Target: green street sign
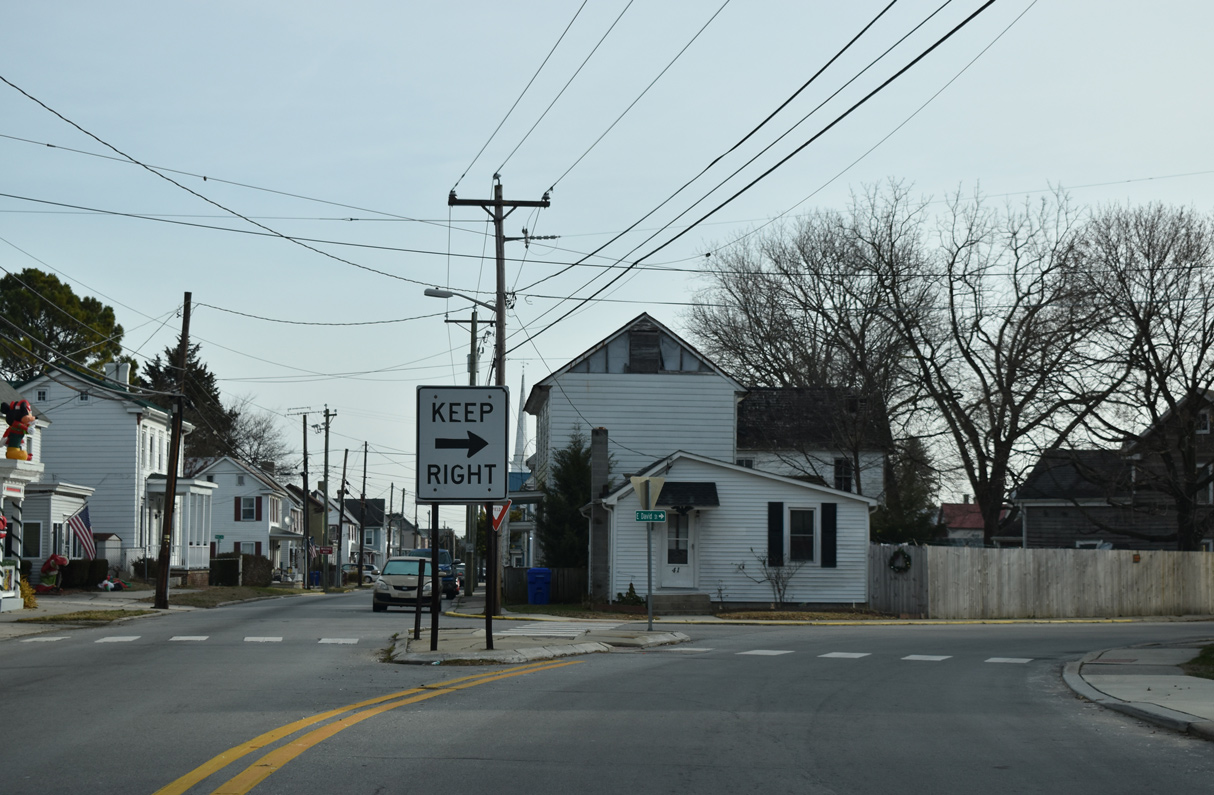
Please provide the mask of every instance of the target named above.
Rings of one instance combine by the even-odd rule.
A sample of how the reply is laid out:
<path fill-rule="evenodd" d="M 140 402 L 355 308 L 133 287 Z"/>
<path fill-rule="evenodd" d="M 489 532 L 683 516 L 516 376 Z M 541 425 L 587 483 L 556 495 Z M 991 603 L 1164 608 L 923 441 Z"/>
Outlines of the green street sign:
<path fill-rule="evenodd" d="M 666 510 L 638 510 L 635 514 L 635 522 L 666 522 Z"/>
<path fill-rule="evenodd" d="M 223 540 L 225 536 L 223 535 L 216 535 L 215 538 L 218 542 Z"/>

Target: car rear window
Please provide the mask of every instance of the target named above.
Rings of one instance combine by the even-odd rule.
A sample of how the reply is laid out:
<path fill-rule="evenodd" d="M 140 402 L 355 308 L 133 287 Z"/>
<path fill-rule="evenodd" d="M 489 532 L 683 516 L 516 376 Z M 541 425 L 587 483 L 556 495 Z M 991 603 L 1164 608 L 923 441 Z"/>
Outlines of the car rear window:
<path fill-rule="evenodd" d="M 383 575 L 417 575 L 419 572 L 421 560 L 391 560 L 386 563 L 382 572 Z"/>
<path fill-rule="evenodd" d="M 419 549 L 404 551 L 402 555 L 413 557 L 424 558 L 428 560 L 432 558 L 432 551 L 427 548 L 425 549 Z M 452 558 L 449 551 L 441 548 L 438 552 L 438 558 L 440 565 L 451 565 Z"/>

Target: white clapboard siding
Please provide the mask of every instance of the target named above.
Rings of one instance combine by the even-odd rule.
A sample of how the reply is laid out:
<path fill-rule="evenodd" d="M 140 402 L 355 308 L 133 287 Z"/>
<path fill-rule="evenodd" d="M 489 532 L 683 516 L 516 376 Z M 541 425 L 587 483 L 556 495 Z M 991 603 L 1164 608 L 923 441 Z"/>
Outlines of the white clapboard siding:
<path fill-rule="evenodd" d="M 135 543 L 144 484 L 139 467 L 137 415 L 127 410 L 134 405 L 94 389 L 88 401 L 79 400 L 79 391 L 47 379 L 40 379 L 29 387 L 47 390 L 47 399 L 38 407 L 52 422 L 42 438 L 42 454 L 47 479 L 64 481 L 94 488 L 95 492 L 88 500 L 93 531 L 97 533 L 115 533 L 121 538 L 123 547 L 132 547 Z M 156 422 L 146 415 L 143 422 Z M 70 380 L 67 376 L 60 374 L 60 380 Z"/>
<path fill-rule="evenodd" d="M 677 456 L 665 476 L 668 480 L 715 482 L 720 506 L 696 512 L 693 530 L 695 590 L 728 602 L 772 603 L 773 595 L 769 583 L 752 581 L 738 567 L 740 563 L 751 576 L 761 580 L 759 557 L 767 554 L 767 502 L 778 501 L 789 507 L 814 508 L 820 522 L 822 504 L 828 502 L 837 504 L 837 568 L 823 568 L 816 562 L 803 566 L 794 576 L 784 597 L 788 603 L 864 603 L 867 599 L 868 503 L 845 494 L 807 484 L 791 483 L 745 469 Z M 641 595 L 646 591 L 646 555 L 645 524 L 633 521 L 640 505 L 632 492 L 620 496 L 614 512 L 612 542 L 612 594 L 627 592 L 630 582 Z M 656 572 L 664 547 L 664 524 L 655 524 L 653 550 Z M 655 591 L 661 591 L 655 579 Z"/>
<path fill-rule="evenodd" d="M 750 459 L 755 469 L 791 477 L 814 474 L 831 486 L 834 482 L 834 459 L 840 457 L 850 457 L 849 453 L 828 450 L 806 451 L 789 450 L 777 452 L 739 448 L 736 453 L 737 459 Z M 856 491 L 857 485 L 861 488 L 857 493 L 879 500 L 883 499 L 885 455 L 879 452 L 864 452 L 860 454 L 860 474 L 858 478 L 853 477 L 852 491 Z"/>
<path fill-rule="evenodd" d="M 613 461 L 612 474 L 615 478 L 636 471 L 677 450 L 683 450 L 732 463 L 734 454 L 736 392 L 732 382 L 712 372 L 690 373 L 628 374 L 608 373 L 564 373 L 554 377 L 557 382 L 548 392 L 548 461 L 554 451 L 565 448 L 576 427 L 588 440 L 591 428 L 606 427 Z"/>

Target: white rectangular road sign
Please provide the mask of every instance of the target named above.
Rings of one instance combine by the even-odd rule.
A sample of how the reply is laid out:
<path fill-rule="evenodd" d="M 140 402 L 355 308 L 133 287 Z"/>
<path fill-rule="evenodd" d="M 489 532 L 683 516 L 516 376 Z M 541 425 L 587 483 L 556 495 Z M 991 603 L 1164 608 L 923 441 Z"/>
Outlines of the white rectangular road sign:
<path fill-rule="evenodd" d="M 508 389 L 503 386 L 420 386 L 417 391 L 417 472 L 416 501 L 424 503 L 478 503 L 504 500 L 508 491 Z"/>

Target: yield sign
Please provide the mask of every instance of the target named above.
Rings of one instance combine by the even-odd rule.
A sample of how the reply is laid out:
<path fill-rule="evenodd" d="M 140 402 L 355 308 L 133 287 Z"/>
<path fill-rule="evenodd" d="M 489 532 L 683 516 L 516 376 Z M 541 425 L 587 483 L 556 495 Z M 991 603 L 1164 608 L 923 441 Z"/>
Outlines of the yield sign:
<path fill-rule="evenodd" d="M 508 499 L 504 504 L 491 506 L 493 509 L 491 517 L 492 527 L 494 531 L 498 531 L 505 518 L 513 501 Z"/>

